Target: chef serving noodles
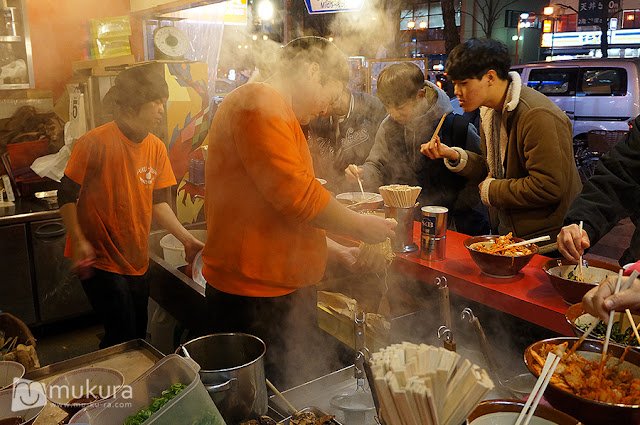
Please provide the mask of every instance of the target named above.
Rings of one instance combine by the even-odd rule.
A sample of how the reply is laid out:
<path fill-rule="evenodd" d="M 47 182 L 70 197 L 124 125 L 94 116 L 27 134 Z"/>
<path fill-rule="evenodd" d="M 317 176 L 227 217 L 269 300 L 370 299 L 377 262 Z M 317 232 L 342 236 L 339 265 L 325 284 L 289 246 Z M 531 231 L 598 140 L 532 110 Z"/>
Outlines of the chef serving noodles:
<path fill-rule="evenodd" d="M 226 97 L 215 114 L 211 128 L 208 160 L 206 166 L 206 202 L 207 240 L 203 253 L 203 274 L 208 283 L 206 298 L 210 313 L 211 331 L 243 331 L 262 338 L 267 344 L 266 373 L 277 386 L 283 382 L 278 373 L 285 365 L 292 370 L 314 360 L 303 360 L 300 365 L 285 355 L 305 348 L 313 348 L 316 326 L 316 290 L 314 286 L 323 276 L 328 256 L 348 265 L 355 265 L 358 251 L 327 240 L 325 231 L 348 235 L 364 242 L 379 243 L 394 235 L 395 224 L 374 215 L 362 215 L 344 208 L 315 178 L 307 142 L 300 126 L 325 113 L 326 109 L 340 97 L 350 74 L 341 50 L 324 38 L 304 37 L 292 41 L 280 50 L 275 66 L 275 73 L 263 83 L 252 83 L 241 86 Z M 297 350 L 287 350 L 287 343 L 293 344 Z"/>

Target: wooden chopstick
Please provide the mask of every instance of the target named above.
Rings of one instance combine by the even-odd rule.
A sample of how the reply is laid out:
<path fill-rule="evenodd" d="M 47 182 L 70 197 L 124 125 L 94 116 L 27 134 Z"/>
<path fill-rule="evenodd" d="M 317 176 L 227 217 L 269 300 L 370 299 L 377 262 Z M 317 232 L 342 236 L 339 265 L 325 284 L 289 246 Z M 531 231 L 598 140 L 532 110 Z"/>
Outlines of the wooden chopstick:
<path fill-rule="evenodd" d="M 629 309 L 625 309 L 625 313 L 626 313 L 632 327 L 634 335 L 635 335 L 639 345 L 640 347 L 640 336 L 637 329 L 632 315 Z"/>
<path fill-rule="evenodd" d="M 448 114 L 449 113 L 444 113 L 437 126 L 435 130 L 431 139 L 432 139 L 437 135 L 441 128 L 445 119 Z"/>
<path fill-rule="evenodd" d="M 601 378 L 605 360 L 606 360 L 606 356 L 610 339 L 611 332 L 613 324 L 615 311 L 611 309 L 609 316 L 608 325 L 604 343 L 600 364 L 598 375 L 599 378 Z M 619 272 L 615 290 L 614 294 L 618 293 L 620 289 L 623 272 L 623 269 L 620 269 Z"/>
<path fill-rule="evenodd" d="M 561 358 L 553 353 L 549 351 L 540 375 L 532 391 L 514 425 L 527 425 L 531 419 L 548 384 Z"/>
<path fill-rule="evenodd" d="M 281 394 L 279 390 L 267 379 L 266 378 L 266 382 L 270 389 L 274 391 L 276 395 L 280 397 L 281 399 L 291 411 L 293 415 L 294 414 L 298 414 L 298 410 L 285 398 L 283 394 Z"/>
<path fill-rule="evenodd" d="M 579 339 L 570 349 L 567 353 L 567 357 L 575 352 L 584 341 L 594 329 L 600 321 L 596 320 L 583 334 Z"/>
<path fill-rule="evenodd" d="M 583 271 L 583 256 L 581 255 L 579 259 L 579 268 L 580 280 L 584 282 Z M 582 219 L 579 223 L 579 227 L 580 237 L 582 240 L 583 223 Z"/>
<path fill-rule="evenodd" d="M 526 245 L 538 242 L 550 240 L 550 235 L 545 235 L 547 236 L 543 236 L 511 244 L 502 249 L 506 249 L 514 247 Z"/>

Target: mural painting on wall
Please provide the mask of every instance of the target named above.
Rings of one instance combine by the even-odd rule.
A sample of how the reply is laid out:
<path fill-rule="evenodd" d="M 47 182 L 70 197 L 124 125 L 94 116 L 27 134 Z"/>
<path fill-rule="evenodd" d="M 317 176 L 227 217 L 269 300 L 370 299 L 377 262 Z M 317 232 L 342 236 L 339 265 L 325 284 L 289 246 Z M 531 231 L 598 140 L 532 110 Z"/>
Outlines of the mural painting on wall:
<path fill-rule="evenodd" d="M 207 65 L 203 63 L 178 63 L 165 65 L 165 75 L 169 88 L 169 95 L 166 114 L 169 139 L 168 155 L 178 184 L 176 200 L 177 217 L 181 222 L 190 223 L 195 221 L 204 204 L 204 186 L 200 184 L 192 184 L 193 176 L 189 175 L 190 164 L 191 160 L 204 161 L 202 146 L 208 145 L 209 115 L 209 98 L 207 88 Z"/>

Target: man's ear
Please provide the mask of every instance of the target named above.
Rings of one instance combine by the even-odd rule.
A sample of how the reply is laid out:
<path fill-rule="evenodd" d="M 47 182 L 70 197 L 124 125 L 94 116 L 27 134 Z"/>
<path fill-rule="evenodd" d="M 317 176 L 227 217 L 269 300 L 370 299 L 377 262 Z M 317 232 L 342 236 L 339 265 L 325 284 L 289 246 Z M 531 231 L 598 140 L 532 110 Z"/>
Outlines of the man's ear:
<path fill-rule="evenodd" d="M 310 79 L 318 78 L 319 79 L 321 73 L 319 64 L 316 62 L 311 62 L 308 67 L 308 71 Z"/>
<path fill-rule="evenodd" d="M 416 97 L 417 100 L 420 100 L 425 98 L 425 89 L 420 89 L 417 94 Z"/>
<path fill-rule="evenodd" d="M 490 86 L 494 84 L 498 79 L 498 77 L 496 72 L 494 69 L 490 69 L 485 75 L 487 76 L 487 80 Z"/>

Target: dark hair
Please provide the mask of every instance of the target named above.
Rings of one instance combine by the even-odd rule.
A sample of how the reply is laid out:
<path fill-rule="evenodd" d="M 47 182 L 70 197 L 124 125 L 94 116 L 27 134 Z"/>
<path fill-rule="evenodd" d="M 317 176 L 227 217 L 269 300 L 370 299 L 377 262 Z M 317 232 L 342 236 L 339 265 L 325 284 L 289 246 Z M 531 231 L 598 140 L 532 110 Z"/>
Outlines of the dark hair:
<path fill-rule="evenodd" d="M 297 73 L 301 65 L 314 62 L 318 63 L 321 73 L 321 83 L 324 85 L 330 78 L 334 78 L 346 85 L 349 79 L 349 69 L 344 54 L 332 43 L 328 40 L 320 37 L 311 36 L 296 38 L 290 42 L 281 49 L 277 66 L 279 70 L 285 74 Z"/>
<path fill-rule="evenodd" d="M 425 85 L 425 80 L 423 72 L 418 66 L 411 62 L 400 62 L 388 66 L 383 69 L 379 75 L 377 81 L 377 95 L 383 104 L 393 106 L 398 106 L 415 97 L 419 90 L 423 89 Z"/>
<path fill-rule="evenodd" d="M 448 76 L 452 80 L 462 80 L 472 78 L 481 79 L 483 75 L 491 69 L 495 70 L 498 77 L 504 80 L 508 79 L 508 74 L 511 63 L 511 59 L 507 48 L 505 44 L 495 39 L 477 38 L 471 38 L 455 47 L 448 55 L 445 65 L 445 70 Z"/>
<path fill-rule="evenodd" d="M 142 65 L 126 69 L 119 74 L 115 79 L 114 84 L 105 96 L 103 102 L 107 108 L 112 108 L 116 105 L 118 108 L 129 107 L 137 109 L 143 104 L 160 99 L 164 99 L 168 98 L 168 86 L 163 75 L 156 70 L 152 65 Z"/>

